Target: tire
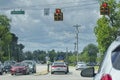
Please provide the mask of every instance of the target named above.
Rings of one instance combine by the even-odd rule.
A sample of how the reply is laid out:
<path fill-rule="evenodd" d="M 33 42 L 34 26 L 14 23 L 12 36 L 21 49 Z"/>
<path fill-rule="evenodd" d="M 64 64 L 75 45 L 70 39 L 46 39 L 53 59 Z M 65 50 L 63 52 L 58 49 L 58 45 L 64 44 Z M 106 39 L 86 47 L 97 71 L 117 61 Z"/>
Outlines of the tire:
<path fill-rule="evenodd" d="M 16 73 L 11 73 L 11 75 L 16 75 Z"/>
<path fill-rule="evenodd" d="M 66 75 L 68 72 L 65 72 Z"/>
<path fill-rule="evenodd" d="M 54 72 L 51 72 L 51 74 L 54 74 Z"/>
<path fill-rule="evenodd" d="M 3 72 L 0 72 L 0 75 L 3 75 Z"/>
<path fill-rule="evenodd" d="M 13 75 L 15 74 L 10 74 Z"/>

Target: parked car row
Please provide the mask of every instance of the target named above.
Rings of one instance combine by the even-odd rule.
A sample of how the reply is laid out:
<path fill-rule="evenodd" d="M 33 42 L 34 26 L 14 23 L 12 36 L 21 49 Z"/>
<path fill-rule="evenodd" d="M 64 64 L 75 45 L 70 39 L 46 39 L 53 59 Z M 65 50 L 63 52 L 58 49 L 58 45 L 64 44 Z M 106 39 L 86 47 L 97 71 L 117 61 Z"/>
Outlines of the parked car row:
<path fill-rule="evenodd" d="M 0 75 L 2 75 L 4 71 L 4 65 L 3 67 L 2 63 L 0 63 Z"/>
<path fill-rule="evenodd" d="M 0 74 L 1 76 L 4 72 L 7 73 L 11 73 L 9 74 L 14 75 L 18 73 L 24 74 L 35 73 L 36 73 L 36 62 L 32 60 L 25 60 L 21 62 L 11 61 L 6 61 L 3 63 L 0 62 Z"/>

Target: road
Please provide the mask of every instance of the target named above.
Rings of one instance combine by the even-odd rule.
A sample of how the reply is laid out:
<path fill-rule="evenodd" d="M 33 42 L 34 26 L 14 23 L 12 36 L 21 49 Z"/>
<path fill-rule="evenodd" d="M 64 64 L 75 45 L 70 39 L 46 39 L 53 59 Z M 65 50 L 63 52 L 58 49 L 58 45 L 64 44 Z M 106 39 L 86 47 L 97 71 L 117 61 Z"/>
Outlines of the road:
<path fill-rule="evenodd" d="M 75 70 L 75 69 L 76 68 L 72 67 L 69 68 L 70 72 L 68 74 L 60 73 L 51 74 L 49 73 L 45 75 L 35 75 L 38 74 L 38 73 L 43 71 L 46 70 L 47 66 L 46 68 L 46 65 L 39 65 L 41 64 L 37 65 L 37 73 L 36 74 L 24 75 L 17 75 L 11 76 L 10 74 L 6 74 L 0 75 L 0 80 L 94 80 L 91 78 L 84 78 L 80 76 L 80 71 L 78 70 L 79 71 Z"/>

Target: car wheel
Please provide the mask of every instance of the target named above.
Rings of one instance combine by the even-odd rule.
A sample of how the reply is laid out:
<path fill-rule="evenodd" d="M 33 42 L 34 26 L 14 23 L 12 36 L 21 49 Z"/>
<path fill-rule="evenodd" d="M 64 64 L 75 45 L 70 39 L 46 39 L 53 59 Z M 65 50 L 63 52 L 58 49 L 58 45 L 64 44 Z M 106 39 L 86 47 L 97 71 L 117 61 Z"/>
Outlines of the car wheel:
<path fill-rule="evenodd" d="M 65 72 L 66 75 L 68 72 Z"/>
<path fill-rule="evenodd" d="M 51 74 L 54 74 L 54 72 L 51 72 Z"/>
<path fill-rule="evenodd" d="M 16 75 L 16 73 L 11 73 L 11 75 Z"/>
<path fill-rule="evenodd" d="M 13 75 L 15 74 L 10 74 Z"/>
<path fill-rule="evenodd" d="M 0 75 L 3 75 L 3 72 L 0 72 Z"/>

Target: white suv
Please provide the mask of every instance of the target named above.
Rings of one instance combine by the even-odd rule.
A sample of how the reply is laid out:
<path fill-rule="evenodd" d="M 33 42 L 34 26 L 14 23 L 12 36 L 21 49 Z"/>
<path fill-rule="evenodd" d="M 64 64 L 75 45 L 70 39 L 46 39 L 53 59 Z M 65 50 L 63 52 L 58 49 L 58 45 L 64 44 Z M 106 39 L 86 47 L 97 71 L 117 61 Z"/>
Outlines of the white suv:
<path fill-rule="evenodd" d="M 110 46 L 106 52 L 106 54 L 105 55 L 102 63 L 97 74 L 95 73 L 95 69 L 93 67 L 85 69 L 81 72 L 81 76 L 86 77 L 94 77 L 94 80 L 120 80 L 120 38 L 119 38 L 115 40 Z"/>

